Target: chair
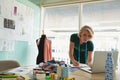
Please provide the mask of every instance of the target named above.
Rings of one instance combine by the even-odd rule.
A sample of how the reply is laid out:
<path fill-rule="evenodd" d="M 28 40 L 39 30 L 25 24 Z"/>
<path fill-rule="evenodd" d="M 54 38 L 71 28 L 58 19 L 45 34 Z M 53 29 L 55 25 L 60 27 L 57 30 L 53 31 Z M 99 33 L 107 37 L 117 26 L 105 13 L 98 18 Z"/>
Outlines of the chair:
<path fill-rule="evenodd" d="M 1 60 L 0 63 L 0 72 L 6 71 L 14 68 L 20 67 L 20 65 L 17 61 L 13 60 Z"/>

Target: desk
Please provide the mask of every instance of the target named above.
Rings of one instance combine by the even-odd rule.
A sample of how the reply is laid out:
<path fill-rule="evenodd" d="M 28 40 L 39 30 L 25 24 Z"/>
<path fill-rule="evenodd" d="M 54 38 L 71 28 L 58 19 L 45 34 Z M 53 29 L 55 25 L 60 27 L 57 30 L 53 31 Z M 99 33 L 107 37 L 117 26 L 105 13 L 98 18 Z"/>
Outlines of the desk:
<path fill-rule="evenodd" d="M 70 74 L 70 78 L 73 78 L 74 76 L 75 80 L 105 80 L 105 73 L 97 73 L 93 74 L 80 70 L 76 70 L 78 71 L 72 72 Z M 120 69 L 116 69 L 115 71 L 114 80 L 120 80 L 119 78 L 120 74 Z M 33 78 L 32 80 L 34 80 Z"/>
<path fill-rule="evenodd" d="M 105 73 L 99 73 L 93 74 L 80 70 L 76 70 L 78 71 L 71 72 L 69 76 L 71 77 L 69 78 L 73 78 L 74 76 L 75 80 L 105 80 Z M 120 80 L 119 78 L 120 74 L 120 69 L 116 69 L 115 71 L 114 80 Z M 32 73 L 33 71 L 32 72 L 33 67 L 32 66 L 30 70 L 32 70 L 27 74 L 25 75 L 31 79 L 29 80 L 37 80 L 35 79 L 34 78 Z"/>
<path fill-rule="evenodd" d="M 76 71 L 70 74 L 70 77 L 75 77 L 75 80 L 105 80 L 105 73 L 101 73 L 91 74 L 87 72 L 81 70 L 77 70 L 79 71 Z M 120 74 L 120 70 L 118 69 L 115 70 L 114 80 L 120 80 L 119 78 Z"/>

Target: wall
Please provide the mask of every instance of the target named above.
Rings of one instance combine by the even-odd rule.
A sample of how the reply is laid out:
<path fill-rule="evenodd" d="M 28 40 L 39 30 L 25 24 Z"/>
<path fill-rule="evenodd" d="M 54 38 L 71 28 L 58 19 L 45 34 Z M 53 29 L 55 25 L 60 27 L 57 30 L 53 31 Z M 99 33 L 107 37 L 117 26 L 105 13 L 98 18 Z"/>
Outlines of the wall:
<path fill-rule="evenodd" d="M 36 44 L 36 39 L 39 38 L 40 34 L 40 7 L 39 7 L 27 0 L 15 0 L 27 6 L 32 8 L 34 11 L 34 18 L 33 22 L 34 20 L 34 25 L 32 30 L 31 33 L 32 34 L 30 39 L 28 40 L 19 40 L 15 39 L 14 42 L 14 49 L 11 51 L 0 51 L 0 60 L 10 60 L 8 59 L 17 60 L 21 65 L 22 66 L 32 65 L 36 64 L 36 57 L 38 52 Z M 2 34 L 4 34 L 3 32 Z"/>

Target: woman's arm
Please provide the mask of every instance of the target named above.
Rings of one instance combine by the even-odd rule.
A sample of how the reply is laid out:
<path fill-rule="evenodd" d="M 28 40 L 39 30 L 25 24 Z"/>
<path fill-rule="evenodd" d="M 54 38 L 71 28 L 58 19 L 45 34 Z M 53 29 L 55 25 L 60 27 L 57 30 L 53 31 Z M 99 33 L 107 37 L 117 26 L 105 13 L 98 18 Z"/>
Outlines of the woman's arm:
<path fill-rule="evenodd" d="M 79 62 L 75 60 L 74 55 L 73 57 L 74 47 L 74 43 L 72 42 L 70 42 L 69 49 L 69 54 L 70 60 L 71 60 L 73 65 L 75 66 L 79 66 Z"/>
<path fill-rule="evenodd" d="M 92 67 L 92 57 L 93 51 L 88 51 L 88 66 Z"/>

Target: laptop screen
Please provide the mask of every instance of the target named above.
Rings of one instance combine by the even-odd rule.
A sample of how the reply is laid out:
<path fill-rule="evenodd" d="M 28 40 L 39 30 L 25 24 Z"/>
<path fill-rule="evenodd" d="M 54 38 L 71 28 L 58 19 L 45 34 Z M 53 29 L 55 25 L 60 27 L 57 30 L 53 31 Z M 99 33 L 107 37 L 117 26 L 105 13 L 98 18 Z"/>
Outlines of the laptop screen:
<path fill-rule="evenodd" d="M 115 68 L 117 65 L 117 60 L 118 52 L 116 51 L 95 51 L 94 54 L 93 58 L 93 62 L 92 71 L 95 72 L 105 72 L 105 66 L 108 52 L 109 53 L 113 54 L 112 55 L 113 61 Z"/>

